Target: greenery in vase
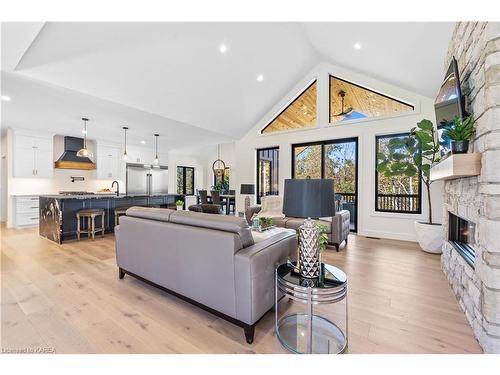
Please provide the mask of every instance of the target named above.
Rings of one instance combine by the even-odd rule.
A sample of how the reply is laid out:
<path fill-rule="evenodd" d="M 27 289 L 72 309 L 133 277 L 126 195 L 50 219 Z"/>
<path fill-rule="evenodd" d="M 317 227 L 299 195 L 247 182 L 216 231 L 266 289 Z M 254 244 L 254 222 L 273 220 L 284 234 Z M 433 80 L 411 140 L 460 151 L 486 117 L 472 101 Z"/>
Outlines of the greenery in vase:
<path fill-rule="evenodd" d="M 442 136 L 443 140 L 461 141 L 465 141 L 470 140 L 473 136 L 475 132 L 474 125 L 475 121 L 473 119 L 472 115 L 467 117 L 463 120 L 457 117 L 454 118 L 452 123 L 445 126 Z"/>
<path fill-rule="evenodd" d="M 328 242 L 328 236 L 327 231 L 328 233 L 328 228 L 326 225 L 318 223 L 315 224 L 318 229 L 320 233 L 319 242 L 319 249 L 320 251 L 324 251 L 326 249 Z"/>
<path fill-rule="evenodd" d="M 409 131 L 411 132 L 408 137 L 393 138 L 389 141 L 387 154 L 381 153 L 377 154 L 377 171 L 386 177 L 393 178 L 403 175 L 410 177 L 419 176 L 426 188 L 429 209 L 428 218 L 428 223 L 432 225 L 432 205 L 430 191 L 430 187 L 433 181 L 430 178 L 430 169 L 441 161 L 440 151 L 440 146 L 435 128 L 430 120 L 424 119 Z"/>
<path fill-rule="evenodd" d="M 184 202 L 185 201 L 179 200 L 176 201 L 176 206 L 183 206 Z"/>
<path fill-rule="evenodd" d="M 270 216 L 269 218 L 264 217 L 260 217 L 259 220 L 259 225 L 262 227 L 268 227 L 272 226 L 273 220 Z"/>

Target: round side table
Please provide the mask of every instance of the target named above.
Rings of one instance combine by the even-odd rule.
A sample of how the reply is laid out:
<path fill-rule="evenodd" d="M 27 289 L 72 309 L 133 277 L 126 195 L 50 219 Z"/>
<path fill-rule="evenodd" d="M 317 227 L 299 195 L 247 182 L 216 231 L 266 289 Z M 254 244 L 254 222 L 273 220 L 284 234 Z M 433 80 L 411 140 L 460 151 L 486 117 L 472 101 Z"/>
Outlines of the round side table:
<path fill-rule="evenodd" d="M 277 338 L 286 349 L 294 353 L 323 354 L 340 354 L 346 350 L 348 341 L 347 330 L 347 275 L 337 267 L 322 263 L 320 277 L 312 279 L 302 278 L 298 270 L 296 262 L 288 262 L 277 267 L 275 274 L 275 327 Z M 335 318 L 336 323 L 324 316 L 319 315 L 317 305 L 335 304 L 342 303 L 346 306 L 340 308 L 340 313 L 336 313 Z M 288 298 L 294 303 L 299 302 L 300 310 L 290 313 L 290 304 L 280 300 Z M 286 306 L 284 314 L 280 314 L 280 303 Z M 339 320 L 343 320 L 345 324 L 341 327 Z"/>

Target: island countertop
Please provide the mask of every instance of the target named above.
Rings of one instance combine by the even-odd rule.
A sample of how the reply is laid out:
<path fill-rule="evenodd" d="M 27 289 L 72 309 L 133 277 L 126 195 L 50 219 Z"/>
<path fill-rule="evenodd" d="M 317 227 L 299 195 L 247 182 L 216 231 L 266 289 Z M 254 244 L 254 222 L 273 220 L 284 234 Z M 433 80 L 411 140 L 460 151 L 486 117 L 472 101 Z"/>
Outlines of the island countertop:
<path fill-rule="evenodd" d="M 118 218 L 115 214 L 115 210 L 123 210 L 133 206 L 170 208 L 176 210 L 176 201 L 179 200 L 185 201 L 185 196 L 180 194 L 171 194 L 149 195 L 140 194 L 132 195 L 123 194 L 119 195 L 111 193 L 100 194 L 68 195 L 64 194 L 40 195 L 39 200 L 40 219 L 39 224 L 39 234 L 59 244 L 76 238 L 78 222 L 77 219 L 77 214 L 80 210 L 89 209 L 99 209 L 104 211 L 104 225 L 106 233 L 112 233 L 118 222 Z M 96 228 L 102 225 L 101 218 L 97 217 Z"/>
<path fill-rule="evenodd" d="M 58 194 L 38 195 L 42 198 L 63 199 L 107 199 L 111 198 L 116 199 L 130 198 L 145 197 L 145 198 L 150 197 L 166 197 L 173 196 L 177 197 L 182 195 L 178 194 L 159 194 L 155 195 L 139 194 L 121 194 L 117 195 L 116 193 L 98 193 L 94 194 L 73 194 L 75 195 L 69 194 Z"/>

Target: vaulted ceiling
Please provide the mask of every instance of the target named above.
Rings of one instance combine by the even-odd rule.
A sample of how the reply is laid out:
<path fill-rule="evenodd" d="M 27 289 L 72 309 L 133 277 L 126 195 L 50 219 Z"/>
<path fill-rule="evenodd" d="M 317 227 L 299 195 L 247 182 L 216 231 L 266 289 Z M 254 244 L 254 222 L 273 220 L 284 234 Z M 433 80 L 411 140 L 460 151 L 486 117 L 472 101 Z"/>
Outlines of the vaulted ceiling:
<path fill-rule="evenodd" d="M 110 138 L 117 137 L 123 123 L 134 122 L 138 132 L 158 131 L 175 139 L 192 137 L 200 142 L 215 143 L 241 137 L 313 67 L 323 61 L 343 66 L 430 97 L 435 96 L 442 77 L 442 63 L 453 27 L 453 23 L 277 23 L 50 23 L 2 23 L 2 92 L 12 97 L 2 116 L 2 124 L 21 126 L 21 122 L 33 119 L 68 130 L 79 127 L 78 120 L 83 114 L 101 122 L 104 134 Z M 353 43 L 361 43 L 362 49 L 353 48 Z M 220 46 L 226 45 L 226 51 L 222 54 Z M 37 95 L 46 98 L 37 103 Z M 67 96 L 62 102 L 57 98 Z"/>

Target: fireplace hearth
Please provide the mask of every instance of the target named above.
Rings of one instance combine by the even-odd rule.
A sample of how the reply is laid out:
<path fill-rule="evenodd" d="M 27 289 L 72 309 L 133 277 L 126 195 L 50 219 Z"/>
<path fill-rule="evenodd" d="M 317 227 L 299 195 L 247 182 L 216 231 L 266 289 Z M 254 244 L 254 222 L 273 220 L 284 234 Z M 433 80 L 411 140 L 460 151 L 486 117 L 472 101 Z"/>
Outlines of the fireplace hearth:
<path fill-rule="evenodd" d="M 453 214 L 454 213 L 449 212 L 448 237 L 448 241 L 472 268 L 474 268 L 475 255 L 475 251 L 473 246 L 475 242 L 474 238 L 475 234 L 475 224 L 467 220 Z"/>

